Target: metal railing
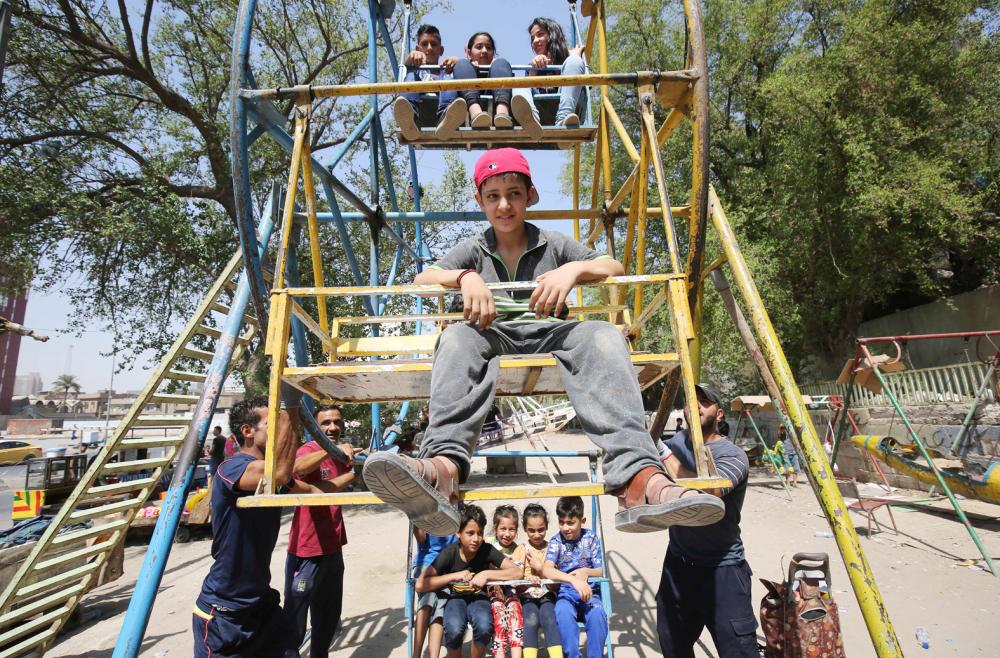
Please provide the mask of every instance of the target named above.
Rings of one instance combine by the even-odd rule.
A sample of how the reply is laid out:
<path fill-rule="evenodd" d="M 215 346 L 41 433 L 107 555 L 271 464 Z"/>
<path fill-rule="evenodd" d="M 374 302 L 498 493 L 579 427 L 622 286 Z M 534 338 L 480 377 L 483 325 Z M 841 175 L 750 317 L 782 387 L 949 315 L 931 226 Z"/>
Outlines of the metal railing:
<path fill-rule="evenodd" d="M 975 396 L 987 375 L 988 365 L 981 363 L 964 363 L 947 366 L 911 370 L 883 374 L 884 379 L 901 404 L 915 405 L 970 402 Z M 886 396 L 855 384 L 852 391 L 851 405 L 855 407 L 870 407 L 889 406 L 890 402 Z M 807 395 L 840 395 L 846 399 L 849 385 L 832 382 L 820 382 L 801 386 L 801 392 Z M 983 396 L 984 402 L 997 402 L 997 391 L 993 388 L 988 388 Z"/>

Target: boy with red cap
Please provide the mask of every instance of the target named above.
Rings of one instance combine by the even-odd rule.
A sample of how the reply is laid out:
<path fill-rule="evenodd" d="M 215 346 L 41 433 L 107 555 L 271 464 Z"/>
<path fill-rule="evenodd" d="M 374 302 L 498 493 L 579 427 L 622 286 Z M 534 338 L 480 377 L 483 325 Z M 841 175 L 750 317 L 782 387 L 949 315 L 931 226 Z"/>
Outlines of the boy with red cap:
<path fill-rule="evenodd" d="M 487 150 L 474 167 L 475 197 L 491 226 L 480 235 L 463 241 L 415 279 L 415 284 L 437 284 L 461 290 L 467 323 L 452 324 L 442 333 L 435 348 L 430 397 L 430 420 L 417 459 L 379 451 L 367 459 L 364 469 L 365 482 L 379 498 L 406 513 L 414 525 L 440 537 L 457 532 L 459 516 L 455 508 L 459 483 L 469 478 L 470 455 L 494 396 L 501 354 L 551 353 L 585 432 L 604 452 L 603 468 L 606 487 L 618 496 L 620 507 L 615 519 L 617 529 L 629 532 L 650 532 L 676 525 L 700 526 L 720 521 L 725 509 L 719 498 L 679 486 L 667 476 L 645 425 L 641 395 L 624 336 L 610 323 L 602 321 L 567 321 L 566 299 L 575 285 L 625 273 L 622 264 L 555 232 L 543 230 L 525 222 L 527 208 L 539 200 L 527 160 L 516 148 Z M 485 283 L 538 281 L 535 291 L 490 291 Z"/>

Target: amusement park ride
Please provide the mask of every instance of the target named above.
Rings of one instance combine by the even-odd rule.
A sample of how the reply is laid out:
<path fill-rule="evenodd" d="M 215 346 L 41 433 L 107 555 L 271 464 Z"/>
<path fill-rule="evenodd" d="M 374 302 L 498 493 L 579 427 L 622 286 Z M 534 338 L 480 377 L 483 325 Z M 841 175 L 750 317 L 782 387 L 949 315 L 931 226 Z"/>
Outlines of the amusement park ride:
<path fill-rule="evenodd" d="M 427 128 L 407 143 L 414 211 L 399 210 L 379 102 L 401 93 L 433 94 L 448 90 L 534 87 L 537 82 L 527 77 L 406 82 L 402 59 L 411 47 L 413 4 L 368 0 L 368 80 L 360 84 L 259 87 L 251 69 L 256 0 L 241 0 L 234 33 L 231 75 L 231 136 L 240 246 L 78 487 L 0 597 L 0 658 L 43 654 L 90 586 L 101 564 L 124 537 L 130 521 L 166 470 L 174 472 L 115 650 L 115 657 L 137 656 L 192 478 L 222 386 L 241 353 L 256 349 L 270 356 L 270 447 L 283 384 L 298 388 L 310 402 L 372 405 L 374 436 L 379 436 L 379 403 L 412 401 L 428 397 L 433 347 L 441 324 L 461 317 L 445 311 L 445 298 L 457 291 L 439 286 L 398 285 L 395 280 L 403 258 L 411 259 L 418 271 L 432 260 L 422 237 L 424 221 L 481 221 L 482 213 L 422 212 L 415 149 L 483 149 L 498 145 L 565 150 L 573 162 L 572 208 L 528 212 L 528 221 L 572 220 L 574 239 L 602 249 L 625 265 L 626 275 L 588 284 L 601 304 L 585 306 L 578 288 L 573 316 L 607 318 L 630 338 L 632 362 L 642 388 L 665 382 L 652 435 L 659 435 L 679 390 L 694 418 L 701 359 L 701 313 L 709 275 L 718 289 L 728 270 L 739 305 L 733 318 L 773 401 L 800 447 L 806 472 L 831 527 L 877 655 L 901 656 L 901 649 L 816 431 L 720 201 L 709 183 L 708 69 L 700 1 L 683 0 L 687 49 L 679 70 L 610 72 L 605 0 L 569 1 L 571 42 L 582 45 L 588 73 L 545 77 L 547 87 L 584 86 L 590 105 L 579 128 L 545 127 L 537 140 L 518 128 L 505 130 L 461 128 L 445 136 Z M 332 157 L 334 165 L 362 134 L 368 134 L 371 200 L 365 201 L 310 151 L 311 113 L 327 97 L 367 97 L 369 112 Z M 497 395 L 523 397 L 564 394 L 551 354 L 501 357 Z M 464 500 L 591 496 L 597 522 L 603 484 L 597 481 L 593 454 L 573 453 L 592 458 L 591 482 L 507 487 L 469 487 Z M 256 495 L 240 499 L 244 506 L 347 505 L 380 503 L 368 493 L 293 495 L 276 493 L 273 450 L 266 450 L 265 481 Z M 255 200 L 263 182 L 250 180 L 253 143 L 265 134 L 291 155 L 287 187 Z M 690 197 L 671 206 L 663 157 L 661 149 L 683 122 L 691 123 Z M 336 236 L 353 277 L 353 287 L 326 287 L 320 235 L 328 230 Z M 653 354 L 635 349 L 637 337 L 662 308 L 670 323 L 672 350 Z M 709 468 L 697 423 L 690 430 L 698 459 L 697 477 L 681 482 L 689 487 L 712 488 L 726 483 Z M 369 227 L 367 275 L 362 272 L 347 226 L 361 220 Z M 649 272 L 647 233 L 655 226 L 663 232 L 665 272 Z M 361 297 L 366 314 L 355 317 L 330 317 L 328 299 Z M 192 411 L 186 418 L 145 416 L 147 402 L 191 403 Z M 594 155 L 589 198 L 581 200 L 581 148 L 592 143 Z M 111 461 L 126 450 L 153 446 L 170 448 L 157 459 Z M 312 286 L 299 285 L 299 234 L 304 228 Z M 403 42 L 393 45 L 386 22 L 392 11 L 403 11 Z M 149 473 L 147 477 L 106 485 L 95 484 L 108 471 Z M 634 88 L 634 106 L 616 108 L 611 86 Z M 641 134 L 636 144 L 619 117 L 626 110 L 641 118 Z M 200 396 L 162 392 L 171 381 L 201 384 Z M 379 83 L 380 40 L 397 80 Z M 388 240 L 396 252 L 389 272 L 379 272 L 379 249 Z M 633 164 L 628 172 L 613 172 L 612 149 L 624 150 Z M 129 438 L 134 427 L 170 428 L 160 438 Z M 411 300 L 406 315 L 385 314 L 390 297 Z M 706 255 L 706 235 L 713 229 L 722 253 Z M 497 290 L 532 289 L 535 281 L 496 284 Z M 345 337 L 344 326 L 367 326 L 364 337 Z M 291 118 L 277 112 L 275 101 L 292 102 Z M 322 358 L 310 357 L 309 339 L 322 344 Z M 310 433 L 330 451 L 337 451 L 318 431 Z M 412 584 L 408 582 L 406 612 L 412 611 Z M 658 106 L 667 113 L 658 125 L 654 109 Z M 59 532 L 84 520 L 90 527 Z M 390 450 L 394 436 L 375 446 Z M 652 193 L 660 200 L 658 208 L 648 205 Z M 179 367 L 194 360 L 203 367 Z M 624 242 L 614 239 L 624 226 Z M 380 331 L 388 323 L 400 330 Z"/>

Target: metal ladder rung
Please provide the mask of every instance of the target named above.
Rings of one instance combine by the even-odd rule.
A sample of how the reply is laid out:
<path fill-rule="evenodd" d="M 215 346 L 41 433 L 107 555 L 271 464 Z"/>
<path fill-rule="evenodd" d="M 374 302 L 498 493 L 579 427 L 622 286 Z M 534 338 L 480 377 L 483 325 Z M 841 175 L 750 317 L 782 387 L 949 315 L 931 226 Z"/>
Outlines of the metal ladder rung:
<path fill-rule="evenodd" d="M 188 371 L 168 370 L 164 375 L 164 379 L 168 379 L 198 383 L 204 383 L 207 378 L 206 374 Z"/>
<path fill-rule="evenodd" d="M 9 642 L 25 636 L 59 619 L 72 611 L 70 607 L 64 606 L 29 621 L 7 632 L 0 635 L 0 646 Z M 40 641 L 38 640 L 50 633 L 54 633 L 54 629 L 49 629 L 47 632 L 29 639 L 26 648 L 37 645 Z M 22 650 L 14 653 L 13 648 L 1 654 L 0 656 L 9 656 L 23 655 Z"/>
<path fill-rule="evenodd" d="M 179 350 L 179 355 L 208 362 L 212 361 L 215 355 L 211 352 L 188 346 L 185 346 Z"/>
<path fill-rule="evenodd" d="M 51 541 L 54 546 L 65 545 L 102 535 L 129 525 L 128 519 L 124 518 L 120 518 L 101 525 L 66 533 L 59 534 Z M 2 617 L 0 617 L 0 623 L 2 623 Z"/>
<path fill-rule="evenodd" d="M 118 462 L 107 463 L 103 470 L 110 473 L 125 473 L 154 468 L 170 462 L 173 457 L 172 453 L 158 457 Z"/>
<path fill-rule="evenodd" d="M 199 325 L 196 330 L 199 333 L 219 340 L 222 336 L 222 332 L 217 328 L 204 325 Z M 245 335 L 241 335 L 236 338 L 237 344 L 247 345 L 250 343 L 250 339 Z"/>
<path fill-rule="evenodd" d="M 99 564 L 95 561 L 86 564 L 76 568 L 33 583 L 19 589 L 14 596 L 18 599 L 22 599 L 50 589 L 62 583 L 75 580 L 84 576 L 98 568 Z"/>
<path fill-rule="evenodd" d="M 185 427 L 190 424 L 193 416 L 141 416 L 134 419 L 132 423 L 132 427 L 159 427 L 163 428 L 178 427 Z"/>
<path fill-rule="evenodd" d="M 211 310 L 212 310 L 226 316 L 230 315 L 231 309 L 229 306 L 219 302 L 214 302 L 211 306 Z M 260 327 L 256 317 L 252 316 L 249 312 L 245 312 L 243 319 L 242 317 L 243 322 L 251 325 L 255 327 Z"/>
<path fill-rule="evenodd" d="M 4 627 L 15 621 L 31 616 L 65 601 L 79 593 L 83 593 L 86 589 L 82 582 L 67 589 L 64 589 L 52 595 L 27 604 L 0 616 L 0 627 Z"/>
<path fill-rule="evenodd" d="M 148 399 L 148 403 L 168 403 L 192 405 L 197 403 L 199 396 L 197 395 L 166 393 L 153 393 Z"/>
<path fill-rule="evenodd" d="M 102 553 L 105 549 L 110 550 L 117 544 L 117 538 L 96 543 L 90 546 L 55 557 L 48 560 L 42 561 L 34 565 L 33 570 L 36 572 L 46 571 L 59 566 Z"/>
<path fill-rule="evenodd" d="M 69 515 L 67 520 L 72 521 L 79 521 L 86 520 L 109 514 L 126 511 L 141 506 L 144 501 L 137 497 L 100 506 L 74 511 Z"/>
<path fill-rule="evenodd" d="M 158 476 L 125 481 L 107 485 L 96 486 L 89 489 L 85 494 L 85 499 L 90 499 L 107 495 L 128 493 L 154 486 L 159 480 Z"/>
<path fill-rule="evenodd" d="M 169 436 L 167 437 L 140 437 L 125 439 L 120 441 L 116 450 L 147 448 L 170 446 L 174 446 L 183 442 L 184 436 Z"/>

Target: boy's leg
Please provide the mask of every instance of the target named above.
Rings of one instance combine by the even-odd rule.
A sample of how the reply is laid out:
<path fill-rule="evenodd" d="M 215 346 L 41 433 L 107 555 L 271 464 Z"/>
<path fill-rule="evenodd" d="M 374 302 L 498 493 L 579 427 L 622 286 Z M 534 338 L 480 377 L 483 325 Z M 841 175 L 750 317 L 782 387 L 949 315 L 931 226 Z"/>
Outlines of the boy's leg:
<path fill-rule="evenodd" d="M 339 550 L 333 554 L 322 556 L 320 572 L 311 599 L 310 609 L 311 625 L 311 635 L 310 658 L 327 658 L 333 637 L 340 626 L 341 621 L 343 594 L 343 580 L 345 568 L 342 551 Z"/>
<path fill-rule="evenodd" d="M 428 634 L 429 622 L 433 607 L 425 605 L 418 608 L 414 617 L 414 625 L 413 650 L 411 658 L 421 658 L 423 651 L 424 641 Z"/>
<path fill-rule="evenodd" d="M 493 631 L 493 617 L 489 600 L 483 599 L 477 599 L 469 602 L 466 608 L 467 621 L 472 628 L 473 639 L 472 656 L 482 656 L 491 642 Z"/>
<path fill-rule="evenodd" d="M 467 604 L 464 599 L 456 597 L 447 600 L 444 609 L 443 623 L 444 629 L 444 645 L 449 652 L 456 650 L 461 650 L 465 631 L 467 618 L 466 613 Z"/>
<path fill-rule="evenodd" d="M 600 598 L 596 595 L 589 602 L 583 604 L 584 625 L 587 635 L 587 658 L 602 658 L 608 634 L 608 620 Z"/>
<path fill-rule="evenodd" d="M 618 492 L 621 508 L 616 517 L 616 527 L 621 531 L 646 532 L 664 529 L 672 525 L 706 525 L 720 521 L 726 508 L 719 498 L 676 485 L 667 477 L 654 444 L 646 428 L 641 394 L 624 337 L 612 324 L 600 320 L 540 325 L 537 352 L 552 352 L 557 362 L 562 381 L 585 432 L 604 451 L 603 468 L 607 490 Z"/>
<path fill-rule="evenodd" d="M 428 653 L 430 658 L 439 658 L 443 644 L 444 630 L 443 619 L 444 609 L 446 601 L 442 599 L 438 599 L 437 604 L 431 614 L 430 619 L 430 627 L 428 631 Z"/>
<path fill-rule="evenodd" d="M 419 114 L 420 93 L 411 92 L 401 94 L 393 103 L 393 115 L 398 127 L 406 139 L 411 140 L 419 136 L 419 130 L 415 119 Z M 418 80 L 417 71 L 408 71 L 404 79 L 407 82 Z"/>
<path fill-rule="evenodd" d="M 496 355 L 512 351 L 510 342 L 499 324 L 482 333 L 466 323 L 449 326 L 439 338 L 435 351 L 431 379 L 430 422 L 424 434 L 419 459 L 383 452 L 372 454 L 364 464 L 364 479 L 370 490 L 382 500 L 404 512 L 416 526 L 439 537 L 458 532 L 457 494 L 459 482 L 465 482 L 471 467 L 470 455 L 493 401 L 499 365 Z"/>
<path fill-rule="evenodd" d="M 578 609 L 577 607 L 578 599 L 574 600 L 561 592 L 555 603 L 555 617 L 563 653 L 566 658 L 581 658 L 579 647 Z"/>
<path fill-rule="evenodd" d="M 712 593 L 710 612 L 707 621 L 708 628 L 717 650 L 721 656 L 736 658 L 758 658 L 757 639 L 756 635 L 757 623 L 751 600 L 751 569 L 745 561 L 739 564 L 716 567 L 711 570 L 713 583 L 709 589 Z"/>

